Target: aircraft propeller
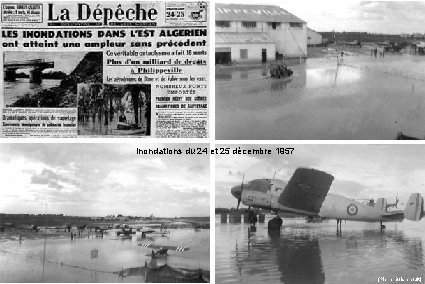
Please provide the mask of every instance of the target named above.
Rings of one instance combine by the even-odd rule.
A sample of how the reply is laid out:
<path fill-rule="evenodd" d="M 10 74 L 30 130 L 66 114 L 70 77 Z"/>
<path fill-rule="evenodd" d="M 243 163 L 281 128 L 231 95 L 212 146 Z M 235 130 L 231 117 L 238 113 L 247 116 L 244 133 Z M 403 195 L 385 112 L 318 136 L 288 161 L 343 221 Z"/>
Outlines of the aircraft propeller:
<path fill-rule="evenodd" d="M 398 208 L 397 205 L 399 201 L 398 196 L 398 192 L 396 196 L 395 208 Z"/>
<path fill-rule="evenodd" d="M 238 210 L 241 202 L 241 200 L 243 189 L 244 177 L 244 173 L 243 176 L 241 187 L 241 191 L 240 194 L 238 198 L 237 210 Z"/>
<path fill-rule="evenodd" d="M 395 203 L 391 204 L 387 204 L 387 208 L 392 207 L 398 208 L 398 201 L 399 203 L 398 193 L 397 192 L 396 197 L 395 201 L 396 199 Z"/>

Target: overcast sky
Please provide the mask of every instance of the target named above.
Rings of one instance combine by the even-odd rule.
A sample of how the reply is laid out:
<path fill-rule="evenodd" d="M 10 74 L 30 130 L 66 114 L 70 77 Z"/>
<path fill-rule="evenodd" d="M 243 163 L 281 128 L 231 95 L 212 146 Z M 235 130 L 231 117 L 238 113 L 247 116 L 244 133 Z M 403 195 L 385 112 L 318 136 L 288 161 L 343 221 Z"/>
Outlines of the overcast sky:
<path fill-rule="evenodd" d="M 333 175 L 335 179 L 329 192 L 356 199 L 366 199 L 384 197 L 389 202 L 394 202 L 397 192 L 399 195 L 401 208 L 403 208 L 411 193 L 418 192 L 425 196 L 425 145 L 295 145 L 294 155 L 216 155 L 216 207 L 223 207 L 227 208 L 236 207 L 237 201 L 230 193 L 230 187 L 241 184 L 243 174 L 245 174 L 245 183 L 255 178 L 272 178 L 276 170 L 275 178 L 288 181 L 297 167 L 306 167 L 321 170 Z M 246 145 L 242 148 L 259 148 L 259 145 Z M 275 148 L 282 146 L 268 145 L 276 154 Z M 219 147 L 224 145 L 215 145 Z"/>
<path fill-rule="evenodd" d="M 199 216 L 209 216 L 210 193 L 209 188 L 209 155 L 196 155 L 150 156 L 136 155 L 136 148 L 175 148 L 186 149 L 200 145 L 182 144 L 156 144 L 152 145 L 140 144 L 135 145 L 131 144 L 25 144 L 18 143 L 14 144 L 0 144 L 0 168 L 1 176 L 0 199 L 0 213 L 44 213 L 47 202 L 48 213 L 87 216 L 104 216 L 111 214 L 146 216 L 153 214 L 160 217 Z"/>
<path fill-rule="evenodd" d="M 255 0 L 234 0 L 226 3 L 247 4 L 278 5 L 284 9 L 307 22 L 308 27 L 320 32 L 327 31 L 356 31 L 392 34 L 421 32 L 419 33 L 425 33 L 425 1 L 364 1 L 364 2 L 348 0 L 338 1 L 313 1 L 299 0 L 283 1 L 265 0 L 261 1 Z"/>

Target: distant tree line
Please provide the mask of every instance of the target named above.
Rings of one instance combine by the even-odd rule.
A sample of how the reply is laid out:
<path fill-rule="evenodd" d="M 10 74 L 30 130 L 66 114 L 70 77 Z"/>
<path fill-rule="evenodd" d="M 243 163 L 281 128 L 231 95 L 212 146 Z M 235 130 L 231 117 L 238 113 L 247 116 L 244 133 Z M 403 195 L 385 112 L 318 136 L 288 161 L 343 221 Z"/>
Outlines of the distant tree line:
<path fill-rule="evenodd" d="M 47 223 L 47 226 L 61 226 L 65 224 L 82 225 L 92 221 L 90 217 L 70 216 L 65 216 L 62 214 L 36 214 L 38 215 L 32 214 L 0 214 L 0 225 L 2 224 L 11 223 L 16 226 L 19 225 L 34 225 L 43 226 Z"/>
<path fill-rule="evenodd" d="M 51 71 L 49 72 L 40 74 L 42 79 L 48 79 L 61 80 L 67 77 L 66 73 L 65 73 L 61 71 Z M 29 74 L 23 73 L 25 72 L 19 72 L 21 73 L 16 73 L 16 78 L 29 78 Z"/>
<path fill-rule="evenodd" d="M 129 216 L 124 219 L 126 220 L 108 220 L 108 218 L 102 217 L 95 217 L 97 218 L 82 216 L 68 216 L 61 214 L 10 214 L 0 213 L 0 226 L 7 224 L 13 224 L 14 226 L 25 225 L 33 225 L 44 226 L 47 219 L 47 226 L 62 226 L 66 224 L 69 224 L 74 226 L 89 225 L 101 222 L 117 222 L 119 223 L 134 220 L 149 220 L 149 217 L 145 217 Z M 209 217 L 175 217 L 173 218 L 159 218 L 164 220 L 171 219 L 177 220 L 179 219 L 183 221 L 190 222 L 209 223 Z M 116 216 L 125 217 L 120 214 Z M 108 215 L 110 217 L 114 215 Z"/>
<path fill-rule="evenodd" d="M 334 32 L 320 32 L 324 39 L 326 39 L 328 43 L 331 43 L 343 41 L 351 42 L 355 40 L 362 42 L 376 42 L 374 43 L 386 41 L 396 43 L 412 42 L 412 39 L 408 39 L 399 35 L 382 34 L 378 34 L 363 32 Z"/>

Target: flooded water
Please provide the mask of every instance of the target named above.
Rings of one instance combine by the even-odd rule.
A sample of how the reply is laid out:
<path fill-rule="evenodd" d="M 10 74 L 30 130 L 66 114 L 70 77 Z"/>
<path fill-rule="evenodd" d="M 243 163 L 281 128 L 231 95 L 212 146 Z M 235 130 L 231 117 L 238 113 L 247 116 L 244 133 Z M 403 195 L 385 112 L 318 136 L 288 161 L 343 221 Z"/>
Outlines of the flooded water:
<path fill-rule="evenodd" d="M 308 59 L 304 62 L 290 65 L 294 72 L 292 77 L 284 79 L 271 79 L 267 70 L 262 68 L 245 68 L 237 70 L 233 67 L 216 67 L 216 139 L 386 139 L 395 139 L 398 132 L 423 139 L 425 135 L 425 65 L 425 56 L 386 54 L 384 58 L 361 55 L 344 57 L 338 66 L 335 57 Z"/>
<path fill-rule="evenodd" d="M 4 103 L 6 107 L 11 105 L 17 100 L 27 94 L 31 95 L 36 93 L 41 90 L 59 86 L 61 80 L 57 80 L 45 79 L 44 78 L 40 84 L 29 83 L 29 78 L 18 78 L 13 82 L 4 81 Z"/>
<path fill-rule="evenodd" d="M 216 216 L 216 283 L 378 283 L 378 277 L 385 277 L 387 284 L 402 279 L 413 283 L 425 283 L 425 257 L 424 246 L 425 236 L 423 232 L 425 220 L 418 222 L 386 223 L 387 228 L 381 232 L 377 223 L 343 222 L 341 232 L 337 233 L 335 220 L 321 223 L 308 223 L 304 220 L 298 219 L 285 219 L 281 231 L 270 235 L 267 230 L 267 221 L 271 216 L 267 218 L 265 224 L 259 224 L 256 232 L 252 233 L 248 239 L 248 224 L 221 224 L 219 216 Z M 412 279 L 421 280 L 418 282 L 413 282 Z"/>
<path fill-rule="evenodd" d="M 43 251 L 44 245 L 43 232 L 40 231 L 41 239 L 25 239 L 20 243 L 16 239 L 0 242 L 0 282 L 138 282 L 145 282 L 143 276 L 135 276 L 121 277 L 113 273 L 123 269 L 144 266 L 146 260 L 149 264 L 151 250 L 137 245 L 137 240 L 140 236 L 138 232 L 131 240 L 118 238 L 113 234 L 105 234 L 103 239 L 83 238 L 78 238 L 72 241 L 68 238 L 47 238 L 46 247 L 46 254 L 44 264 L 44 275 L 43 271 Z M 210 241 L 208 229 L 197 232 L 192 229 L 175 229 L 166 237 L 158 237 L 153 241 L 145 238 L 141 242 L 165 245 L 182 246 L 189 247 L 190 251 L 180 252 L 170 251 L 166 263 L 172 267 L 181 268 L 209 270 L 209 245 Z M 98 250 L 98 258 L 91 259 L 91 252 L 94 248 Z M 158 260 L 158 265 L 163 260 Z"/>
<path fill-rule="evenodd" d="M 94 123 L 92 117 L 86 116 L 83 122 L 81 116 L 80 118 L 78 126 L 78 134 L 85 136 L 102 136 L 106 135 L 123 136 L 147 136 L 147 126 L 146 111 L 142 109 L 139 120 L 140 129 L 132 130 L 123 130 L 121 131 L 117 129 L 118 121 L 118 114 L 115 114 L 113 121 L 109 121 L 107 125 L 105 125 L 105 119 L 103 116 L 100 121 L 98 117 L 100 116 L 96 115 Z"/>

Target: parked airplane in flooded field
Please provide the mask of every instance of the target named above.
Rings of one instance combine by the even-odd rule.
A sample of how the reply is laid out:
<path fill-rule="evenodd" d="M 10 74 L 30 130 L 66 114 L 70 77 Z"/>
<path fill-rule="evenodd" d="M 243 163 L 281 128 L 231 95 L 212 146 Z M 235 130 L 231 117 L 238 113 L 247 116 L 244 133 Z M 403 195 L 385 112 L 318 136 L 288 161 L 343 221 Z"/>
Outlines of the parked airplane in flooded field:
<path fill-rule="evenodd" d="M 238 199 L 238 209 L 241 202 L 245 205 L 274 211 L 277 213 L 287 213 L 312 217 L 319 217 L 327 219 L 347 220 L 373 222 L 378 222 L 389 221 L 400 221 L 404 219 L 415 221 L 419 221 L 425 214 L 423 210 L 423 197 L 418 193 L 412 193 L 404 210 L 398 210 L 388 211 L 388 205 L 385 198 L 379 198 L 375 204 L 365 204 L 336 194 L 328 193 L 332 185 L 334 178 L 332 175 L 319 170 L 303 168 L 298 168 L 288 182 L 277 179 L 255 179 L 247 183 L 232 187 L 231 192 L 234 197 Z"/>

